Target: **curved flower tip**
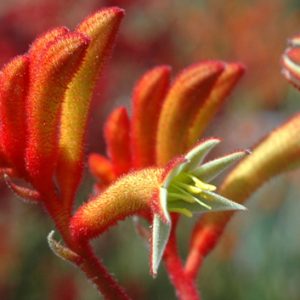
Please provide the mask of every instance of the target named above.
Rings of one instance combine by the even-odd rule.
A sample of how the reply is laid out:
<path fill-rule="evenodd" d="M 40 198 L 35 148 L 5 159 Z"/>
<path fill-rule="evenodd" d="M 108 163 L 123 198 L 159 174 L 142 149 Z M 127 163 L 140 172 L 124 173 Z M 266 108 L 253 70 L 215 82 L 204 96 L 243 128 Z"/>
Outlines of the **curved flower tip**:
<path fill-rule="evenodd" d="M 25 201 L 27 201 L 33 203 L 37 203 L 41 201 L 41 196 L 39 192 L 35 190 L 25 187 L 20 186 L 14 183 L 11 178 L 7 173 L 4 173 L 3 177 L 5 181 L 5 182 L 12 192 L 13 192 L 18 196 Z"/>
<path fill-rule="evenodd" d="M 216 193 L 216 186 L 209 183 L 212 180 L 232 164 L 249 153 L 249 151 L 239 151 L 208 162 L 203 164 L 202 163 L 206 156 L 221 140 L 212 138 L 198 144 L 183 157 L 171 162 L 166 168 L 162 177 L 162 181 L 157 198 L 159 211 L 154 213 L 152 232 L 151 265 L 151 273 L 155 276 L 166 245 L 168 241 L 172 223 L 171 221 L 170 212 L 174 212 L 182 214 L 191 218 L 194 212 L 237 210 L 246 210 L 245 206 L 236 203 Z"/>
<path fill-rule="evenodd" d="M 282 56 L 282 68 L 283 66 L 282 72 L 289 82 L 299 89 L 300 87 L 300 37 L 299 35 L 289 40 L 288 43 L 289 47 L 287 48 Z"/>
<path fill-rule="evenodd" d="M 82 258 L 76 253 L 70 249 L 65 246 L 64 246 L 59 242 L 54 239 L 54 235 L 55 233 L 53 229 L 48 235 L 47 238 L 48 244 L 53 253 L 59 257 L 60 258 L 64 260 L 72 262 L 76 264 L 80 264 L 82 262 Z"/>

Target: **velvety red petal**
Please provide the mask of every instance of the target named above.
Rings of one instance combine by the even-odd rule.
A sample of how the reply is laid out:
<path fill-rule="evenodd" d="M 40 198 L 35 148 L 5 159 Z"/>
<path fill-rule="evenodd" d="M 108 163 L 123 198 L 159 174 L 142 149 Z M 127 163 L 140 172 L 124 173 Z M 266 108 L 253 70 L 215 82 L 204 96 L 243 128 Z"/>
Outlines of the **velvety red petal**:
<path fill-rule="evenodd" d="M 26 124 L 25 117 L 26 98 L 28 90 L 29 74 L 29 60 L 27 56 L 18 56 L 5 66 L 0 74 L 0 118 L 1 122 L 0 131 L 0 140 L 3 156 L 3 157 L 16 172 L 21 176 L 25 177 L 25 163 L 24 158 L 25 154 L 26 134 Z"/>
<path fill-rule="evenodd" d="M 37 55 L 34 50 L 34 55 L 29 57 L 31 61 L 30 68 L 30 81 L 29 92 L 27 102 L 27 119 L 28 135 L 26 153 L 26 159 L 27 169 L 31 177 L 33 185 L 38 189 L 47 190 L 52 184 L 52 180 L 57 160 L 58 149 L 59 125 L 61 112 L 61 108 L 67 86 L 77 70 L 84 56 L 88 43 L 88 39 L 79 33 L 69 33 L 58 37 L 43 50 L 38 59 L 43 64 L 33 61 Z"/>
<path fill-rule="evenodd" d="M 160 66 L 151 70 L 144 75 L 135 87 L 133 95 L 133 102 L 132 109 L 133 109 L 131 125 L 132 152 L 133 162 L 133 167 L 138 168 L 155 165 L 156 159 L 155 147 L 158 122 L 161 108 L 169 86 L 170 76 L 170 67 L 166 66 Z"/>
<path fill-rule="evenodd" d="M 127 112 L 123 106 L 114 110 L 106 121 L 104 129 L 104 134 L 107 147 L 107 153 L 111 160 L 115 174 L 118 176 L 124 173 L 128 172 L 131 167 L 130 137 L 130 124 Z"/>
<path fill-rule="evenodd" d="M 113 166 L 110 160 L 103 156 L 95 153 L 93 153 L 89 155 L 89 157 L 88 162 L 90 171 L 96 178 L 99 184 L 100 182 L 101 186 L 104 186 L 108 185 L 111 183 L 117 178 L 113 169 Z"/>
<path fill-rule="evenodd" d="M 163 105 L 159 120 L 157 136 L 157 165 L 163 165 L 176 156 L 183 153 L 187 150 L 187 146 L 185 143 L 185 136 L 191 121 L 194 119 L 198 109 L 203 103 L 209 95 L 216 81 L 224 70 L 224 64 L 216 61 L 209 62 L 203 62 L 192 66 L 183 71 L 176 79 L 171 88 Z"/>
<path fill-rule="evenodd" d="M 66 93 L 62 109 L 62 115 L 60 131 L 59 152 L 59 158 L 57 170 L 57 177 L 60 188 L 63 201 L 71 206 L 78 186 L 82 177 L 85 144 L 84 142 L 86 133 L 89 113 L 90 103 L 94 86 L 105 62 L 111 53 L 120 23 L 124 15 L 124 10 L 113 7 L 100 10 L 90 16 L 77 27 L 76 32 L 83 34 L 89 37 L 91 41 L 84 58 L 84 61 L 76 75 L 70 84 Z"/>
<path fill-rule="evenodd" d="M 244 68 L 241 64 L 235 63 L 226 64 L 223 72 L 217 80 L 209 96 L 200 107 L 197 112 L 194 118 L 190 120 L 190 126 L 188 132 L 186 136 L 186 143 L 187 147 L 192 147 L 197 140 L 202 136 L 205 130 L 215 115 L 220 109 L 224 103 L 228 96 L 244 73 Z"/>

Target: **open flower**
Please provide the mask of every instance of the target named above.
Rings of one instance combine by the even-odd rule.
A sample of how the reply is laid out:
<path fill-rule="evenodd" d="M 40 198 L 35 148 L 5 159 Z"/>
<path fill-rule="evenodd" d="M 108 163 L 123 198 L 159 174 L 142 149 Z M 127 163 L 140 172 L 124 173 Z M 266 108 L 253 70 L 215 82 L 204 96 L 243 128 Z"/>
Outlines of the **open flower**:
<path fill-rule="evenodd" d="M 208 183 L 233 163 L 246 155 L 247 151 L 239 151 L 202 164 L 205 157 L 221 140 L 213 138 L 199 143 L 184 156 L 178 156 L 164 167 L 152 167 L 139 170 L 123 175 L 104 191 L 85 204 L 77 211 L 72 220 L 71 227 L 74 238 L 79 241 L 89 240 L 105 230 L 110 226 L 130 215 L 146 216 L 152 222 L 151 255 L 151 273 L 155 275 L 167 244 L 171 230 L 172 222 L 170 213 L 178 213 L 191 217 L 193 212 L 232 210 L 244 210 L 245 207 L 215 193 L 216 187 Z"/>
<path fill-rule="evenodd" d="M 191 216 L 193 212 L 201 212 L 245 208 L 217 194 L 213 185 L 208 184 L 223 168 L 245 155 L 245 152 L 238 152 L 200 166 L 206 155 L 220 140 L 210 139 L 197 144 L 199 138 L 243 73 L 243 66 L 237 63 L 226 63 L 218 61 L 205 61 L 191 66 L 182 71 L 170 85 L 170 66 L 159 66 L 149 71 L 138 81 L 134 89 L 132 104 L 132 116 L 129 117 L 125 108 L 121 107 L 115 109 L 108 118 L 104 127 L 104 135 L 107 147 L 107 157 L 94 153 L 89 156 L 90 171 L 96 176 L 101 193 L 83 205 L 75 214 L 71 223 L 72 235 L 78 240 L 87 240 L 96 236 L 118 221 L 132 215 L 146 216 L 152 225 L 151 272 L 155 275 L 169 238 L 172 222 L 170 213 L 178 213 L 182 215 Z"/>
<path fill-rule="evenodd" d="M 146 217 L 152 225 L 151 252 L 151 273 L 155 275 L 169 238 L 172 223 L 170 213 L 177 213 L 190 216 L 193 212 L 235 209 L 245 208 L 215 193 L 216 188 L 208 183 L 225 166 L 244 156 L 245 152 L 239 152 L 200 166 L 205 156 L 219 141 L 213 138 L 197 144 L 199 138 L 243 73 L 243 66 L 237 63 L 226 63 L 218 61 L 206 61 L 190 66 L 180 73 L 171 85 L 170 82 L 170 66 L 159 66 L 149 71 L 139 80 L 134 89 L 132 105 L 132 116 L 129 117 L 124 107 L 116 108 L 107 119 L 104 128 L 104 135 L 107 147 L 107 157 L 97 154 L 91 154 L 89 158 L 90 169 L 98 180 L 98 186 L 101 192 L 80 207 L 72 218 L 70 227 L 73 238 L 80 243 L 90 240 L 121 220 L 129 216 L 135 215 Z M 197 143 L 196 147 L 189 151 Z"/>
<path fill-rule="evenodd" d="M 216 187 L 208 183 L 216 177 L 232 164 L 246 155 L 248 151 L 239 151 L 208 162 L 202 165 L 203 160 L 210 150 L 221 141 L 217 139 L 209 139 L 197 145 L 183 157 L 170 162 L 164 171 L 162 178 L 162 183 L 159 189 L 158 197 L 160 212 L 154 213 L 152 231 L 151 272 L 155 275 L 161 259 L 170 234 L 172 222 L 170 212 L 180 213 L 191 218 L 193 212 L 236 210 L 245 210 L 244 206 L 234 202 L 216 193 Z"/>

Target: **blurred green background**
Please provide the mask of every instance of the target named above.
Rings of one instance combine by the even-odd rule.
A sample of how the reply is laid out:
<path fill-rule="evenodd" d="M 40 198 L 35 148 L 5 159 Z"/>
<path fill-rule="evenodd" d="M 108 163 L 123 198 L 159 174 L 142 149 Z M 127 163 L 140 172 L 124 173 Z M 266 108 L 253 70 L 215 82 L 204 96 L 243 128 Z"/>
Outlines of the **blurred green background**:
<path fill-rule="evenodd" d="M 126 9 L 126 16 L 123 22 L 112 59 L 108 64 L 95 92 L 86 153 L 104 151 L 102 125 L 108 113 L 116 106 L 121 104 L 129 107 L 132 88 L 137 80 L 147 69 L 160 64 L 171 64 L 175 74 L 185 66 L 206 59 L 214 59 L 243 62 L 247 68 L 246 74 L 224 108 L 205 134 L 224 138 L 222 145 L 215 151 L 215 155 L 241 148 L 250 148 L 272 129 L 295 113 L 300 111 L 300 95 L 288 85 L 280 73 L 280 57 L 286 46 L 286 39 L 300 31 L 300 5 L 298 1 L 286 0 L 229 1 L 131 0 L 118 1 L 82 0 L 16 0 L 0 2 L 0 64 L 2 65 L 14 56 L 27 51 L 29 45 L 37 35 L 54 26 L 66 25 L 72 28 L 83 18 L 100 7 L 117 5 Z M 247 212 L 238 214 L 231 223 L 218 247 L 207 259 L 199 277 L 199 284 L 203 299 L 215 300 L 238 299 L 248 300 L 267 299 L 277 300 L 286 299 L 295 300 L 300 299 L 300 240 L 299 235 L 300 219 L 298 215 L 300 210 L 299 170 L 275 179 L 265 186 L 250 199 Z M 99 299 L 95 290 L 78 270 L 53 255 L 47 245 L 46 236 L 54 228 L 40 207 L 22 203 L 2 183 L 0 187 L 0 300 L 30 300 L 41 299 L 88 300 Z M 119 224 L 94 242 L 98 254 L 135 299 L 176 299 L 163 267 L 154 281 L 149 274 L 148 248 L 135 232 L 132 219 Z M 184 258 L 188 245 L 188 233 L 196 219 L 182 219 L 179 229 L 180 248 Z M 94 183 L 87 171 L 78 198 L 78 205 L 87 199 Z"/>

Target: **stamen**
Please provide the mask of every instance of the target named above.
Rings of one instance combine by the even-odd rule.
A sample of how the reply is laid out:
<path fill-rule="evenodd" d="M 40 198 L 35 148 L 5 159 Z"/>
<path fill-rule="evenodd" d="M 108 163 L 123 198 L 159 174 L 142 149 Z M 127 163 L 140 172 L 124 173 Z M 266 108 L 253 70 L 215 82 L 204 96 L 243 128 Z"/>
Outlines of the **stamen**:
<path fill-rule="evenodd" d="M 171 193 L 169 191 L 168 195 L 168 199 L 172 201 L 172 199 L 173 197 L 173 200 L 181 200 L 185 201 L 189 203 L 194 203 L 195 201 L 195 200 L 193 196 L 189 194 L 185 194 Z M 171 199 L 169 199 L 170 197 Z"/>
<path fill-rule="evenodd" d="M 192 211 L 186 208 L 182 207 L 177 207 L 176 201 L 184 201 L 191 204 L 195 204 L 196 203 L 208 210 L 210 210 L 213 208 L 211 206 L 205 203 L 198 198 L 199 197 L 210 200 L 209 196 L 205 193 L 216 190 L 216 186 L 203 182 L 195 176 L 191 174 L 186 172 L 182 172 L 182 173 L 175 177 L 171 183 L 169 187 L 168 194 L 168 200 L 170 204 L 168 208 L 170 212 L 171 211 L 180 213 L 188 217 L 192 217 Z M 177 206 L 180 206 L 179 202 Z"/>
<path fill-rule="evenodd" d="M 203 190 L 212 191 L 216 190 L 216 186 L 202 182 L 201 180 L 194 176 L 190 174 L 187 174 L 189 178 L 191 178 L 194 182 L 196 186 L 197 187 Z"/>
<path fill-rule="evenodd" d="M 212 208 L 212 207 L 203 202 L 199 199 L 195 197 L 194 197 L 196 202 L 202 206 L 208 209 L 209 210 L 213 209 Z"/>
<path fill-rule="evenodd" d="M 178 190 L 181 193 L 175 193 L 169 192 L 168 195 L 172 197 L 167 199 L 170 201 L 183 200 L 189 203 L 193 203 L 196 202 L 202 206 L 210 210 L 212 209 L 212 207 L 203 202 L 198 198 L 192 195 L 181 188 L 176 184 L 172 185 L 172 187 Z M 204 195 L 207 196 L 203 198 L 205 198 L 208 196 Z"/>
<path fill-rule="evenodd" d="M 170 211 L 180 213 L 186 216 L 186 217 L 190 217 L 190 219 L 193 215 L 191 211 L 185 208 L 171 208 Z"/>
<path fill-rule="evenodd" d="M 180 182 L 179 182 L 175 184 L 177 184 L 177 185 L 182 187 L 186 189 L 188 191 L 194 194 L 199 194 L 204 190 L 200 188 L 192 185 L 187 184 Z"/>

